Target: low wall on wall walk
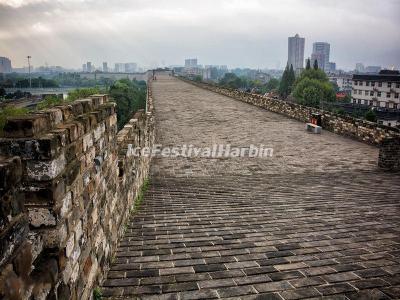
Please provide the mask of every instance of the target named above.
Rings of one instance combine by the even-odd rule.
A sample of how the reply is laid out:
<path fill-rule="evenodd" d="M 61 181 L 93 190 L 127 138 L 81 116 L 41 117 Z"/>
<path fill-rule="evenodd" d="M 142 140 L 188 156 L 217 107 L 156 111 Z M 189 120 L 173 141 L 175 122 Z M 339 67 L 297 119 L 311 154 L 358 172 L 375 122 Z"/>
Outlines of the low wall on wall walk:
<path fill-rule="evenodd" d="M 8 119 L 0 143 L 0 298 L 11 299 L 87 299 L 91 297 L 93 288 L 102 278 L 109 265 L 130 210 L 148 173 L 150 158 L 130 155 L 127 148 L 151 146 L 154 139 L 153 107 L 151 93 L 148 86 L 147 109 L 135 114 L 122 130 L 117 133 L 117 119 L 115 103 L 109 102 L 107 95 L 96 95 L 32 114 Z"/>

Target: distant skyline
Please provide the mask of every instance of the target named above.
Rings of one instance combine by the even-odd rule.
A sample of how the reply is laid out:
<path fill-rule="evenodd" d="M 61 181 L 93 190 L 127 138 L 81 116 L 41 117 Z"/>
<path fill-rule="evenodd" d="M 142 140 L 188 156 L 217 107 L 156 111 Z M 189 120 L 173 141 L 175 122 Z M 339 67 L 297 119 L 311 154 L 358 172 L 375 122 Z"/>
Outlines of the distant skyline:
<path fill-rule="evenodd" d="M 100 68 L 105 60 L 111 66 L 116 62 L 135 62 L 144 67 L 183 65 L 186 58 L 197 57 L 199 64 L 229 65 L 227 67 L 283 68 L 287 61 L 287 38 L 297 33 L 305 39 L 305 58 L 310 57 L 313 42 L 328 42 L 331 46 L 331 60 L 337 63 L 338 69 L 354 69 L 356 63 L 361 62 L 365 65 L 379 65 L 383 67 L 400 66 L 399 0 L 350 0 L 346 1 L 332 0 L 205 0 L 201 1 L 183 0 L 45 0 L 0 0 L 0 55 L 11 58 L 14 67 L 27 66 L 26 55 L 32 55 L 32 65 L 58 65 L 68 68 L 81 68 L 83 63 L 90 61 Z"/>

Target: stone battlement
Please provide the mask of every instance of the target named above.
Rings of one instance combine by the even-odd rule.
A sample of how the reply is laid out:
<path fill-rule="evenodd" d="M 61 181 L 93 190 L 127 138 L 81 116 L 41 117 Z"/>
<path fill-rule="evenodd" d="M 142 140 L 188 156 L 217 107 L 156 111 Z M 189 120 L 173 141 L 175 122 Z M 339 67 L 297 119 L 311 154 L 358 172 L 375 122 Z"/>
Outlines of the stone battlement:
<path fill-rule="evenodd" d="M 153 143 L 154 133 L 153 107 L 151 93 L 148 87 L 147 109 L 136 113 L 121 131 L 117 130 L 116 103 L 109 102 L 108 95 L 97 95 L 20 117 L 8 118 L 0 143 L 0 288 L 0 297 L 22 299 L 32 296 L 36 299 L 51 297 L 62 299 L 86 299 L 90 297 L 93 287 L 102 277 L 110 262 L 127 218 L 142 185 L 147 176 L 150 162 L 150 158 L 130 156 L 128 147 L 149 146 Z"/>

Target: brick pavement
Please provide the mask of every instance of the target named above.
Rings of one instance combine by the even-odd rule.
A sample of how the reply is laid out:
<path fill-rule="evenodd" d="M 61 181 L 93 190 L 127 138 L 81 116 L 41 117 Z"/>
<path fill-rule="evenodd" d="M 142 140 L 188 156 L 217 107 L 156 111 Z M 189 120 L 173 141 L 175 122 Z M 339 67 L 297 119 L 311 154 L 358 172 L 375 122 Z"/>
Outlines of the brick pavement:
<path fill-rule="evenodd" d="M 234 146 L 247 146 L 251 144 L 263 144 L 274 148 L 274 156 L 270 158 L 229 158 L 219 159 L 197 158 L 158 158 L 153 161 L 151 183 L 141 208 L 129 221 L 125 237 L 121 240 L 115 260 L 102 287 L 104 297 L 136 299 L 208 299 L 219 298 L 242 299 L 301 299 L 306 298 L 345 299 L 394 299 L 400 296 L 400 205 L 399 201 L 400 175 L 383 173 L 376 169 L 377 149 L 327 132 L 319 136 L 305 133 L 303 124 L 229 98 L 203 90 L 166 76 L 159 76 L 153 84 L 157 123 L 157 142 L 164 145 L 192 144 L 196 146 L 210 146 L 214 143 L 230 143 Z"/>

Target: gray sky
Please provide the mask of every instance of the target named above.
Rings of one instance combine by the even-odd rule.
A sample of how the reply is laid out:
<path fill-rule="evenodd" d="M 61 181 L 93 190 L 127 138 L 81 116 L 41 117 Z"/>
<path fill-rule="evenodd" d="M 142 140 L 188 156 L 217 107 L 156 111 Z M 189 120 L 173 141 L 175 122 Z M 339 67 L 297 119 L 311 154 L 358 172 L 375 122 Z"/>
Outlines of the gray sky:
<path fill-rule="evenodd" d="M 306 38 L 305 57 L 310 55 L 313 41 L 325 41 L 331 43 L 331 61 L 335 61 L 340 68 L 354 68 L 356 62 L 362 62 L 368 65 L 376 65 L 400 67 L 400 0 L 195 0 L 0 0 L 0 55 L 9 57 L 15 67 L 26 65 L 26 56 L 31 54 L 33 66 L 48 64 L 77 68 L 87 61 L 91 61 L 98 66 L 105 60 L 111 65 L 116 62 L 136 62 L 144 66 L 180 64 L 188 57 L 197 57 L 200 64 L 225 64 L 231 67 L 275 68 L 285 66 L 287 59 L 287 37 L 297 33 Z"/>

